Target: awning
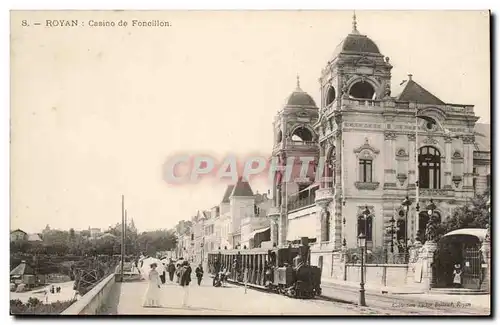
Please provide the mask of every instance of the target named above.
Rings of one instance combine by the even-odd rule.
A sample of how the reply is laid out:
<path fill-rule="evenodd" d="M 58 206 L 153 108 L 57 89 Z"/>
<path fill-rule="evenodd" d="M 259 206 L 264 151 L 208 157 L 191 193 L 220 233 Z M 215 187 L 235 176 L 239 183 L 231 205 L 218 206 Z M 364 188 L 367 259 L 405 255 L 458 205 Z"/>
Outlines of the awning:
<path fill-rule="evenodd" d="M 301 237 L 316 238 L 316 214 L 310 215 L 289 220 L 288 223 L 287 235 L 286 239 L 289 241 L 300 239 Z"/>
<path fill-rule="evenodd" d="M 479 228 L 462 228 L 464 229 L 460 229 L 452 231 L 444 235 L 443 238 L 445 237 L 461 235 L 465 235 L 477 237 L 481 242 L 485 239 L 487 231 L 487 229 Z"/>
<path fill-rule="evenodd" d="M 262 228 L 254 231 L 251 233 L 250 234 L 249 238 L 253 238 L 254 236 L 258 234 L 266 231 L 270 229 L 270 227 L 265 227 L 267 228 Z"/>

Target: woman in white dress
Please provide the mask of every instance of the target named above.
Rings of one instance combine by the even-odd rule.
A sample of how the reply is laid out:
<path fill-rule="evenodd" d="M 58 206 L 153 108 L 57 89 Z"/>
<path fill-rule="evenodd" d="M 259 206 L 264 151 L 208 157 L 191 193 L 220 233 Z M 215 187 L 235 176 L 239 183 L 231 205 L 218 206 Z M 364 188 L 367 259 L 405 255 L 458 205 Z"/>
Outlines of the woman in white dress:
<path fill-rule="evenodd" d="M 153 263 L 150 265 L 151 269 L 148 275 L 148 288 L 145 295 L 143 306 L 146 307 L 161 307 L 160 302 L 160 288 L 161 282 L 158 271 L 156 270 L 157 264 Z"/>

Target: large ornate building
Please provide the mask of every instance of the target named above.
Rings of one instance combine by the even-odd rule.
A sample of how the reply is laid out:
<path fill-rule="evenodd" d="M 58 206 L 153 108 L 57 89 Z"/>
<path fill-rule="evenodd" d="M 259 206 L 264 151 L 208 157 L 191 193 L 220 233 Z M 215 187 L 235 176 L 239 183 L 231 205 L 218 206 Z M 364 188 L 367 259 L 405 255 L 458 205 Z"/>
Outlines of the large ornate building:
<path fill-rule="evenodd" d="M 344 247 L 356 247 L 359 233 L 365 233 L 369 248 L 386 247 L 394 240 L 405 240 L 411 242 L 422 236 L 429 217 L 427 206 L 434 202 L 433 214 L 443 221 L 455 207 L 463 204 L 477 192 L 484 192 L 490 185 L 490 126 L 476 123 L 479 118 L 475 115 L 473 106 L 447 103 L 436 97 L 423 87 L 410 74 L 397 94 L 391 94 L 391 65 L 389 57 L 384 56 L 374 41 L 359 32 L 354 18 L 352 32 L 337 46 L 332 57 L 320 74 L 321 100 L 319 107 L 312 98 L 297 85 L 297 89 L 289 96 L 284 107 L 278 112 L 273 124 L 274 134 L 273 156 L 286 165 L 288 157 L 314 157 L 324 176 L 317 181 L 312 173 L 300 180 L 287 182 L 280 176 L 276 177 L 273 187 L 274 208 L 267 214 L 271 221 L 271 241 L 281 246 L 304 236 L 314 239 L 312 261 L 322 265 L 332 263 L 331 253 Z M 396 234 L 387 233 L 393 219 L 397 219 L 401 230 Z M 407 195 L 411 202 L 407 213 L 399 213 L 403 208 L 402 203 Z"/>

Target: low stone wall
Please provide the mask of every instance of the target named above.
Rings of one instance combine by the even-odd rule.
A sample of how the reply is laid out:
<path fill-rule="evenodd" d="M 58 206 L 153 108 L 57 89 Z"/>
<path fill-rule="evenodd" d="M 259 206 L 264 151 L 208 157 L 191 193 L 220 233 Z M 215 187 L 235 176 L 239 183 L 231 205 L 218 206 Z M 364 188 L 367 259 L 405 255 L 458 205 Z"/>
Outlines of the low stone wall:
<path fill-rule="evenodd" d="M 106 300 L 111 289 L 115 283 L 115 274 L 113 273 L 104 279 L 96 285 L 93 289 L 88 292 L 78 300 L 60 314 L 61 315 L 95 315 L 99 310 L 103 304 Z"/>
<path fill-rule="evenodd" d="M 380 286 L 385 286 L 398 287 L 407 285 L 407 280 L 408 266 L 404 264 L 367 264 L 365 267 L 365 283 Z M 346 281 L 350 281 L 355 282 L 360 280 L 360 265 L 356 264 L 357 265 L 346 265 Z"/>

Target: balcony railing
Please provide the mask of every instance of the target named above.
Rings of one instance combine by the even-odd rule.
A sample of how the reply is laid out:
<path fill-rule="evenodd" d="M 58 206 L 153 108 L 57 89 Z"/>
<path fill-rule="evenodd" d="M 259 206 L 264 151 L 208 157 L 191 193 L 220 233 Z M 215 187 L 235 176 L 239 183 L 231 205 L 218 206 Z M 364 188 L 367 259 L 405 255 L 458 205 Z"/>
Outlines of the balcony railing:
<path fill-rule="evenodd" d="M 289 211 L 294 210 L 296 210 L 305 207 L 310 206 L 315 204 L 315 195 L 313 194 L 309 196 L 295 201 L 289 202 L 287 207 Z"/>
<path fill-rule="evenodd" d="M 294 146 L 318 146 L 318 143 L 315 141 L 297 141 L 289 139 L 288 141 L 287 139 L 287 144 Z"/>
<path fill-rule="evenodd" d="M 334 188 L 333 188 L 327 187 L 329 188 L 321 188 L 316 191 L 315 196 L 315 200 L 318 201 L 325 200 L 329 200 L 333 199 L 334 193 Z"/>

